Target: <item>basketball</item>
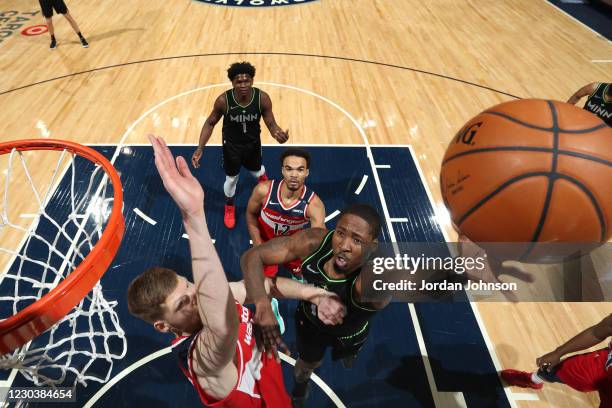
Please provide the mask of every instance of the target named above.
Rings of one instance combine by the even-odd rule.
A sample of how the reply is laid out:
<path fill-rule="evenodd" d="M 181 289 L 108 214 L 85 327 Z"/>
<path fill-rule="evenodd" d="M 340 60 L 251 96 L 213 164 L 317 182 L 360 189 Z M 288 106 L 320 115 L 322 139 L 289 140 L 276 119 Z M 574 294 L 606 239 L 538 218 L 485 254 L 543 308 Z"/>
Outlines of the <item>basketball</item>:
<path fill-rule="evenodd" d="M 599 118 L 589 112 L 569 104 L 555 101 L 529 99 L 502 103 L 482 112 L 467 122 L 450 142 L 443 159 L 440 177 L 442 197 L 453 221 L 459 230 L 473 242 L 516 242 L 529 243 L 514 258 L 527 262 L 541 262 L 542 255 L 533 251 L 534 243 L 590 243 L 591 249 L 609 240 L 612 235 L 612 129 Z"/>

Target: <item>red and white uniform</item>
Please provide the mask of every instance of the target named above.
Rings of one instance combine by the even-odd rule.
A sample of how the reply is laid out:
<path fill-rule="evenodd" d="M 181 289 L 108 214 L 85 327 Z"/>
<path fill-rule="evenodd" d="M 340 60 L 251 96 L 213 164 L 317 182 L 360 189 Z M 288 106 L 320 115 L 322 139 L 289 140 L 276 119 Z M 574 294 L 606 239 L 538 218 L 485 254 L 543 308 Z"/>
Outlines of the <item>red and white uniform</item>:
<path fill-rule="evenodd" d="M 236 303 L 237 311 L 239 318 L 238 339 L 234 361 L 238 371 L 238 380 L 232 391 L 223 400 L 216 400 L 206 394 L 200 386 L 193 368 L 193 355 L 197 338 L 201 332 L 194 335 L 181 337 L 173 341 L 173 351 L 178 360 L 180 368 L 195 388 L 203 404 L 209 407 L 242 408 L 291 408 L 291 401 L 286 392 L 281 367 L 274 358 L 269 358 L 259 350 L 256 344 L 253 331 L 252 313 L 248 308 Z"/>
<path fill-rule="evenodd" d="M 555 375 L 565 384 L 579 391 L 586 392 L 599 391 L 601 403 L 600 408 L 612 408 L 612 343 L 606 348 L 587 353 L 575 355 L 563 360 L 555 371 Z"/>
<path fill-rule="evenodd" d="M 277 236 L 290 235 L 295 233 L 305 228 L 310 221 L 307 215 L 308 207 L 316 195 L 314 192 L 304 185 L 299 198 L 289 205 L 285 206 L 281 198 L 281 187 L 285 180 L 279 182 L 272 180 L 258 219 L 260 233 L 263 243 Z M 264 269 L 264 274 L 269 277 L 275 276 L 278 271 L 278 265 L 267 265 Z M 295 273 L 299 273 L 301 265 L 301 260 L 297 260 L 291 262 L 285 266 Z"/>

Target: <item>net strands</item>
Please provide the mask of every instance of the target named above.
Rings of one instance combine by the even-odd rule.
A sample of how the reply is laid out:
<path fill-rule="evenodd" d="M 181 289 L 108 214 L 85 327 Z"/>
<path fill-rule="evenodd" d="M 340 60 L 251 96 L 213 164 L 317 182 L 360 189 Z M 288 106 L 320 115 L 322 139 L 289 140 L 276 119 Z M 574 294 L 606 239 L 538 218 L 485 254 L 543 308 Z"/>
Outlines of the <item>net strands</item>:
<path fill-rule="evenodd" d="M 23 153 L 14 149 L 9 154 L 1 208 L 0 233 L 21 233 L 24 237 L 18 248 L 8 248 L 0 241 L 0 252 L 12 257 L 9 267 L 0 278 L 0 318 L 5 319 L 35 302 L 54 288 L 79 265 L 99 240 L 113 205 L 113 191 L 101 166 L 67 151 L 63 150 L 52 174 L 52 178 L 44 196 L 39 194 Z M 127 346 L 115 309 L 117 301 L 107 301 L 102 294 L 102 287 L 99 281 L 84 299 L 58 323 L 26 345 L 0 357 L 0 369 L 17 369 L 27 378 L 38 385 L 68 385 L 90 381 L 107 382 L 115 360 L 124 357 Z M 28 182 L 19 186 L 20 191 L 27 188 L 38 210 L 36 214 L 27 215 L 35 219 L 27 229 L 10 219 L 11 182 L 14 166 L 20 166 Z"/>

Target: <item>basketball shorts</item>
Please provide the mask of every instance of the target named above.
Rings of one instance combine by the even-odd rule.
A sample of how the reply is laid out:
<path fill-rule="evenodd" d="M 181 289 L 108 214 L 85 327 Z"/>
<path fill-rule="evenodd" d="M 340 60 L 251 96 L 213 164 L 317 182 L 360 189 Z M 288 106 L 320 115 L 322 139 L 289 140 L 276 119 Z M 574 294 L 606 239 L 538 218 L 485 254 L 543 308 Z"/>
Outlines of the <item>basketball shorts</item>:
<path fill-rule="evenodd" d="M 316 363 L 323 359 L 325 352 L 328 347 L 332 347 L 332 360 L 337 360 L 356 356 L 364 345 L 369 333 L 369 324 L 366 323 L 365 327 L 361 330 L 357 330 L 356 333 L 350 333 L 345 336 L 337 336 L 331 335 L 323 330 L 318 328 L 315 324 L 311 322 L 304 312 L 302 303 L 300 303 L 296 309 L 295 318 L 297 346 L 299 357 L 306 362 L 311 363 Z"/>
<path fill-rule="evenodd" d="M 223 147 L 222 166 L 226 175 L 232 177 L 239 174 L 241 166 L 243 166 L 250 171 L 259 171 L 262 164 L 262 155 L 261 142 L 258 140 L 254 142 L 246 143 L 238 143 L 229 141 L 225 139 L 223 141 Z"/>
<path fill-rule="evenodd" d="M 39 0 L 43 15 L 47 18 L 52 18 L 54 9 L 57 14 L 66 14 L 68 11 L 67 7 L 63 0 Z"/>

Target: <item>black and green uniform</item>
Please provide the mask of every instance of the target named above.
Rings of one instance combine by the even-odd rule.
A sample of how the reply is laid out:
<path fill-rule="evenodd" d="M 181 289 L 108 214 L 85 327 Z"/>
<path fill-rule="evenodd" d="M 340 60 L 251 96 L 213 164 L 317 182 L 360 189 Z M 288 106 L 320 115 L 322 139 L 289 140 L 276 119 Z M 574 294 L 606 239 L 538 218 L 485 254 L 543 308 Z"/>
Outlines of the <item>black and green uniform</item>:
<path fill-rule="evenodd" d="M 367 338 L 369 330 L 369 320 L 377 311 L 358 304 L 353 295 L 353 288 L 361 270 L 359 269 L 342 279 L 332 279 L 325 274 L 323 267 L 326 262 L 332 258 L 332 241 L 333 231 L 329 231 L 317 250 L 303 260 L 302 265 L 302 272 L 304 280 L 308 283 L 335 293 L 338 295 L 347 309 L 347 313 L 341 325 L 326 325 L 317 318 L 317 306 L 309 302 L 303 301 L 298 304 L 295 317 L 298 349 L 300 357 L 304 361 L 313 363 L 322 360 L 326 347 L 332 347 L 332 358 L 335 360 L 356 355 L 359 351 Z"/>
<path fill-rule="evenodd" d="M 608 126 L 612 126 L 612 98 L 606 95 L 610 95 L 612 84 L 610 83 L 600 83 L 594 93 L 589 96 L 584 105 L 584 109 L 593 113 L 602 119 Z"/>
<path fill-rule="evenodd" d="M 225 91 L 226 109 L 223 119 L 222 133 L 223 143 L 223 167 L 227 176 L 235 176 L 239 173 L 241 165 L 251 171 L 259 171 L 262 163 L 261 142 L 260 136 L 261 132 L 260 121 L 262 115 L 260 99 L 262 94 L 258 88 L 253 87 L 252 97 L 250 101 L 247 105 L 241 105 L 235 100 L 233 89 Z"/>

